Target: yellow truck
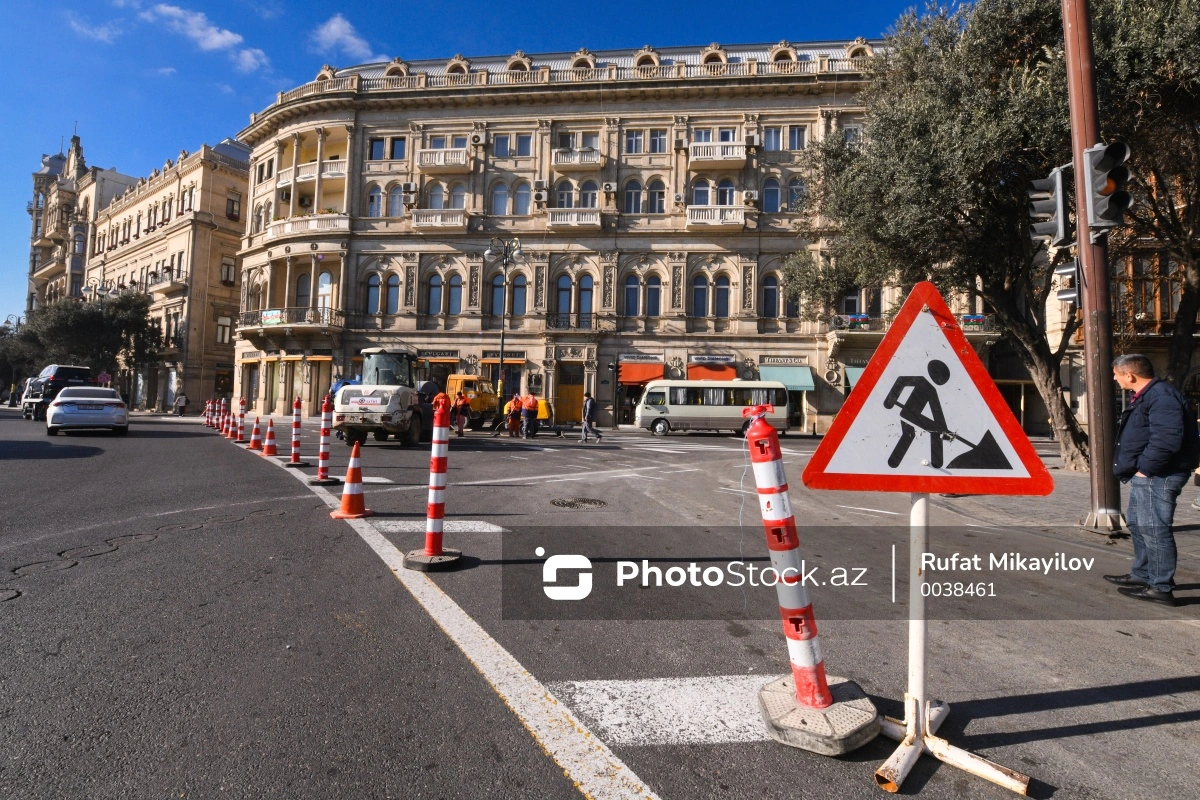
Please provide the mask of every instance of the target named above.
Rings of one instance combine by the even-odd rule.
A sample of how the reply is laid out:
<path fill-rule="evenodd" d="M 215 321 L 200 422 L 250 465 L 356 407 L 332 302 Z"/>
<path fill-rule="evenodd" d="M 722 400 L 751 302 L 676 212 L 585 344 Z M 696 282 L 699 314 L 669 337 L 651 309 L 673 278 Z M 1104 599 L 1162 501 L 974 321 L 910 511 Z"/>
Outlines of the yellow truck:
<path fill-rule="evenodd" d="M 498 398 L 490 381 L 479 376 L 464 374 L 450 374 L 446 380 L 445 392 L 452 402 L 460 391 L 469 399 L 471 410 L 469 427 L 475 431 L 487 425 L 494 425 L 498 418 L 500 406 Z"/>

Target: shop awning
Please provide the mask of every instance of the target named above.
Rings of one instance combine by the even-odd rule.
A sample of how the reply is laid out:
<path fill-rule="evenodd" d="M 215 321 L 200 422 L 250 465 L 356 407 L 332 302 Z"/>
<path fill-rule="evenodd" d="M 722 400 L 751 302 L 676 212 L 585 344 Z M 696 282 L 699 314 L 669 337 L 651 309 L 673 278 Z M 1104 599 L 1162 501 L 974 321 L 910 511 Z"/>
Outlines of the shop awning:
<path fill-rule="evenodd" d="M 623 385 L 643 384 L 649 381 L 663 378 L 665 365 L 661 363 L 619 363 L 618 380 Z"/>
<path fill-rule="evenodd" d="M 762 366 L 759 370 L 761 380 L 780 381 L 791 391 L 815 391 L 815 385 L 811 368 L 807 366 Z"/>
<path fill-rule="evenodd" d="M 865 369 L 861 367 L 846 367 L 845 370 L 848 388 L 854 388 Z"/>
<path fill-rule="evenodd" d="M 523 358 L 510 358 L 506 357 L 503 363 L 510 365 L 524 365 L 527 361 Z M 499 364 L 499 358 L 482 358 L 479 363 L 486 364 Z M 457 364 L 457 359 L 453 361 Z"/>
<path fill-rule="evenodd" d="M 736 367 L 729 364 L 688 364 L 688 380 L 733 380 L 738 377 Z"/>
<path fill-rule="evenodd" d="M 453 364 L 457 365 L 459 363 L 460 359 L 456 357 L 433 357 L 431 358 L 420 358 L 419 360 L 434 364 Z"/>

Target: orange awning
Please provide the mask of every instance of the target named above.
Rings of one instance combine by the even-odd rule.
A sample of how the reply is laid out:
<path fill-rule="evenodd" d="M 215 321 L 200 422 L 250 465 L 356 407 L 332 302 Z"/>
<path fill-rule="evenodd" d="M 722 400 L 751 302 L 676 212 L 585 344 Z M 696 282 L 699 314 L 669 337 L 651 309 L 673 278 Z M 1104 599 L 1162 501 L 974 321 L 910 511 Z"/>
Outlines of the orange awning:
<path fill-rule="evenodd" d="M 649 381 L 663 378 L 664 372 L 664 363 L 619 363 L 618 381 L 623 385 L 643 384 Z"/>
<path fill-rule="evenodd" d="M 733 380 L 738 377 L 736 367 L 728 364 L 689 364 L 688 369 L 688 380 Z"/>

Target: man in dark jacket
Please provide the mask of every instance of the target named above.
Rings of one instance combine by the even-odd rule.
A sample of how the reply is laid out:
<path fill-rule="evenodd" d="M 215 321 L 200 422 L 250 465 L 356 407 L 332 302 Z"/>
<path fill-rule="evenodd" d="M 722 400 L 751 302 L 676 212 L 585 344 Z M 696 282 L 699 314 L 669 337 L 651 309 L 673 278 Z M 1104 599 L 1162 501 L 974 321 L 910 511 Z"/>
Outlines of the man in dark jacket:
<path fill-rule="evenodd" d="M 1172 385 L 1156 378 L 1150 361 L 1145 355 L 1131 354 L 1118 357 L 1113 363 L 1114 379 L 1122 389 L 1135 392 L 1131 404 L 1122 414 L 1118 427 L 1113 468 L 1115 477 L 1130 484 L 1126 516 L 1134 547 L 1134 559 L 1128 575 L 1104 575 L 1106 580 L 1119 586 L 1120 593 L 1134 598 L 1175 606 L 1173 593 L 1177 551 L 1172 529 L 1177 497 L 1200 460 L 1200 439 L 1195 416 L 1183 395 Z"/>

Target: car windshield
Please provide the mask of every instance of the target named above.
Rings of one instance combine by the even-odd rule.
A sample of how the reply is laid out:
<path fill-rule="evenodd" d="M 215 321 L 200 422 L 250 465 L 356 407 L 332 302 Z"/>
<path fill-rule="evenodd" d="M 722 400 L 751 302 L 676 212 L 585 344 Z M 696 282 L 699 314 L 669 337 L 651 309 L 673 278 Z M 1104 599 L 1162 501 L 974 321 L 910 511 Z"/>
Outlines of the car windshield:
<path fill-rule="evenodd" d="M 120 396 L 115 390 L 102 388 L 68 388 L 59 393 L 58 399 L 92 399 L 119 400 Z"/>
<path fill-rule="evenodd" d="M 494 389 L 492 385 L 489 381 L 480 381 L 478 387 L 478 392 L 485 394 L 493 394 L 495 393 Z"/>
<path fill-rule="evenodd" d="M 366 386 L 377 385 L 399 385 L 413 387 L 410 357 L 405 354 L 374 353 L 365 356 L 363 367 L 362 384 Z"/>

